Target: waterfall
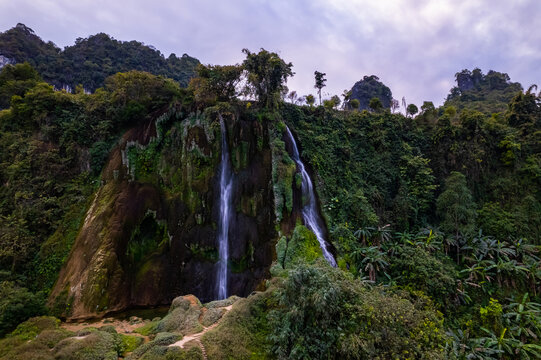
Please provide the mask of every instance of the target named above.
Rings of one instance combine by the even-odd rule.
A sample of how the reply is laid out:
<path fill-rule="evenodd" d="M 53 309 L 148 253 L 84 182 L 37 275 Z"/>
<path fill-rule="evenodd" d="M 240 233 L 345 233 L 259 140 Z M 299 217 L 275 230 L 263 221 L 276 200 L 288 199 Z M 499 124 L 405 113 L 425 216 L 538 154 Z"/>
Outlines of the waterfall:
<path fill-rule="evenodd" d="M 217 273 L 217 299 L 225 299 L 228 295 L 228 269 L 229 247 L 229 238 L 228 234 L 232 207 L 232 187 L 233 179 L 227 139 L 227 132 L 223 118 L 220 115 L 221 139 L 221 155 L 220 178 L 220 210 L 218 228 L 218 239 L 219 257 Z"/>
<path fill-rule="evenodd" d="M 337 266 L 335 259 L 328 249 L 329 245 L 324 236 L 325 232 L 323 226 L 324 223 L 319 214 L 313 185 L 311 180 L 300 157 L 296 142 L 288 126 L 286 126 L 287 133 L 293 146 L 293 159 L 301 173 L 302 177 L 302 182 L 301 186 L 303 201 L 302 215 L 306 226 L 312 231 L 314 232 L 322 250 L 324 257 L 333 268 Z"/>

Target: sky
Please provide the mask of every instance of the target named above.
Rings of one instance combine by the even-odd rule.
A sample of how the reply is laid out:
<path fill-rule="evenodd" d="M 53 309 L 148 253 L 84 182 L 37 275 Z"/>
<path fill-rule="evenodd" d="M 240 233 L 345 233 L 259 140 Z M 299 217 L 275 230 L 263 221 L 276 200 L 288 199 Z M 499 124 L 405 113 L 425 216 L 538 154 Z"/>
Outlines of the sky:
<path fill-rule="evenodd" d="M 179 55 L 186 53 L 206 64 L 228 64 L 241 63 L 244 57 L 241 49 L 246 48 L 253 52 L 262 48 L 276 52 L 285 60 L 292 63 L 295 76 L 288 81 L 288 87 L 301 95 L 314 94 L 314 70 L 326 73 L 327 85 L 322 92 L 329 97 L 350 88 L 365 75 L 375 75 L 391 89 L 394 98 L 421 105 L 423 101 L 431 101 L 440 106 L 454 84 L 454 74 L 462 70 L 478 67 L 485 73 L 492 70 L 508 73 L 512 81 L 518 81 L 526 88 L 533 84 L 541 84 L 541 1 L 537 0 L 269 0 L 167 0 L 153 1 L 131 0 L 0 0 L 0 32 L 23 22 L 45 41 L 52 41 L 61 48 L 73 44 L 76 38 L 104 32 L 119 40 L 137 40 L 153 46 L 167 56 L 171 53 Z"/>

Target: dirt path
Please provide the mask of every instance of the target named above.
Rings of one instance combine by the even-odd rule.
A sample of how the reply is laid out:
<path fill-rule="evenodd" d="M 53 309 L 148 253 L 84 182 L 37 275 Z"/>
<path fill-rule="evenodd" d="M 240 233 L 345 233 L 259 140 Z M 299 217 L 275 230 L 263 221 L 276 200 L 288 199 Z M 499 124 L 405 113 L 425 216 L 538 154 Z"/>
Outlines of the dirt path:
<path fill-rule="evenodd" d="M 203 353 L 203 356 L 205 360 L 207 359 L 206 350 L 204 346 L 200 340 L 204 334 L 218 326 L 227 313 L 230 311 L 233 305 L 231 305 L 222 308 L 226 310 L 218 321 L 210 326 L 204 327 L 202 331 L 198 333 L 185 336 L 180 340 L 168 346 L 171 347 L 176 346 L 184 349 L 184 345 L 191 341 L 196 341 Z"/>

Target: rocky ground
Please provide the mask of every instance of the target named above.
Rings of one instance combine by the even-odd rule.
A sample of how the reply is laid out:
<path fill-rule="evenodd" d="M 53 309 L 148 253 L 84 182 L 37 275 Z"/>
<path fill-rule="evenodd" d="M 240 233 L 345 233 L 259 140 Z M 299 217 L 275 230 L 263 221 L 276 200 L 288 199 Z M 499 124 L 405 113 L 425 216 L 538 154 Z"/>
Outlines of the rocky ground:
<path fill-rule="evenodd" d="M 207 359 L 206 350 L 200 339 L 204 334 L 218 326 L 223 316 L 231 310 L 239 298 L 235 297 L 203 304 L 193 295 L 187 295 L 174 299 L 168 313 L 162 318 L 147 320 L 134 316 L 125 319 L 109 317 L 94 322 L 62 323 L 57 319 L 50 317 L 33 318 L 22 324 L 8 337 L 0 342 L 0 359 L 71 359 L 75 360 L 84 359 L 127 359 L 132 360 L 147 359 Z"/>

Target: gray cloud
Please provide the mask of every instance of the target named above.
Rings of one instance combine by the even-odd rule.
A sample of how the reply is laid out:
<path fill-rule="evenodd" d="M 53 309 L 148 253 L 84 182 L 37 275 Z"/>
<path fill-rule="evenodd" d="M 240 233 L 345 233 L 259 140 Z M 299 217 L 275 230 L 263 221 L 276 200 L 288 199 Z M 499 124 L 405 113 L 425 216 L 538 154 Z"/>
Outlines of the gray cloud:
<path fill-rule="evenodd" d="M 453 0 L 388 0 L 384 1 L 362 0 L 269 0 L 187 1 L 163 0 L 159 2 L 116 0 L 0 0 L 0 29 L 7 30 L 19 21 L 32 28 L 46 41 L 50 40 L 62 47 L 73 43 L 75 38 L 105 32 L 120 40 L 138 40 L 154 46 L 166 55 L 173 52 L 179 55 L 187 53 L 200 59 L 204 63 L 225 64 L 242 62 L 241 49 L 246 47 L 254 51 L 262 47 L 279 53 L 285 60 L 293 62 L 296 74 L 287 85 L 301 94 L 313 93 L 313 72 L 317 70 L 327 73 L 327 94 L 339 94 L 365 75 L 375 74 L 390 87 L 396 99 L 405 98 L 419 105 L 426 99 L 440 105 L 454 83 L 454 74 L 465 68 L 480 67 L 485 72 L 491 69 L 508 73 L 512 80 L 521 82 L 526 87 L 541 80 L 541 3 L 536 0 Z"/>

